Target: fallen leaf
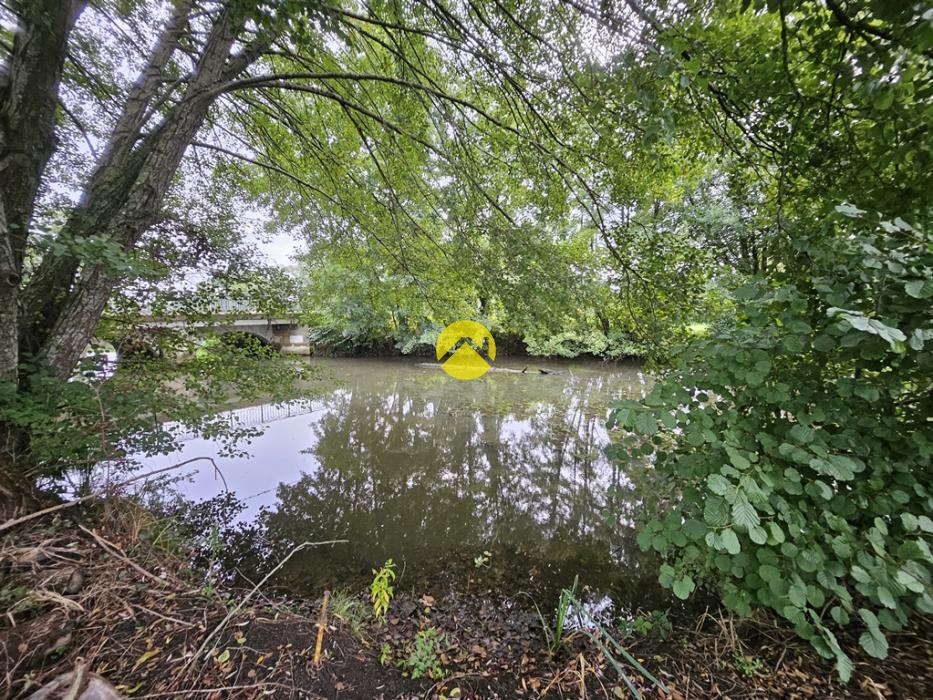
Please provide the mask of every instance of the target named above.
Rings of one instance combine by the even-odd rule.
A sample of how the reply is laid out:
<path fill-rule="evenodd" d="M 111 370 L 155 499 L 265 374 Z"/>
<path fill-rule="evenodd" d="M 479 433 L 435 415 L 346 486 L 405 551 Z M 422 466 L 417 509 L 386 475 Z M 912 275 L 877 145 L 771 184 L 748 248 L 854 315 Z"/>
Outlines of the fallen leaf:
<path fill-rule="evenodd" d="M 161 647 L 156 647 L 143 653 L 136 661 L 133 667 L 134 671 L 141 665 L 157 655 L 161 652 Z"/>

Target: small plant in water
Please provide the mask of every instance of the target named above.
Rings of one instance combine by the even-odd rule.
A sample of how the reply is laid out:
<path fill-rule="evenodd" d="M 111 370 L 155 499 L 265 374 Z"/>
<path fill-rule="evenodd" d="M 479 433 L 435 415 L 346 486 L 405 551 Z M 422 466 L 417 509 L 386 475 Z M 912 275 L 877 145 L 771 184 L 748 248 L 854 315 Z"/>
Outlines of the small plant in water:
<path fill-rule="evenodd" d="M 395 564 L 390 557 L 381 568 L 377 570 L 373 570 L 373 581 L 370 588 L 371 594 L 370 598 L 372 603 L 375 617 L 380 621 L 384 621 L 387 613 L 389 604 L 394 594 L 394 589 L 392 583 L 397 577 L 394 570 Z"/>
<path fill-rule="evenodd" d="M 411 679 L 417 679 L 426 676 L 436 680 L 442 679 L 444 673 L 440 659 L 440 652 L 447 643 L 447 637 L 435 628 L 431 627 L 417 633 L 414 642 L 414 651 L 405 659 L 399 663 L 400 667 L 410 673 Z"/>
<path fill-rule="evenodd" d="M 754 676 L 763 666 L 763 661 L 754 657 L 736 653 L 734 656 L 734 666 L 741 674 L 747 677 Z"/>

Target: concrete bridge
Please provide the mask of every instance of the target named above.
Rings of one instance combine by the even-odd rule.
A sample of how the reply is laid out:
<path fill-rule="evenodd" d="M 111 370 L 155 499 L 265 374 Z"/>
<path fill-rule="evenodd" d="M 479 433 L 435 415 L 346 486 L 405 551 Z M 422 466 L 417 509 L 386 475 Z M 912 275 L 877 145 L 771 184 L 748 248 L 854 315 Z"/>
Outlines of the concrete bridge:
<path fill-rule="evenodd" d="M 257 338 L 264 344 L 270 345 L 286 353 L 303 354 L 310 354 L 310 350 L 308 329 L 298 324 L 294 317 L 286 316 L 271 317 L 267 314 L 259 313 L 246 301 L 222 299 L 209 310 L 211 317 L 207 320 L 192 320 L 181 314 L 168 313 L 159 315 L 153 313 L 152 309 L 143 309 L 140 320 L 143 325 L 152 328 L 165 328 L 206 329 L 221 337 L 237 334 L 244 334 Z"/>

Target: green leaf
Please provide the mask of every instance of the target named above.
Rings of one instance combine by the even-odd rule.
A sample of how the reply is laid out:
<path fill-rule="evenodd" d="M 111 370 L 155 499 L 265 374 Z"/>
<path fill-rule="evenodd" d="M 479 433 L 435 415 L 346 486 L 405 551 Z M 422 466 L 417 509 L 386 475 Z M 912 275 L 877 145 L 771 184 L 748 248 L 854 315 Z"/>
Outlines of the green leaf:
<path fill-rule="evenodd" d="M 732 515 L 734 523 L 747 529 L 760 525 L 760 518 L 756 510 L 743 494 L 732 504 Z"/>
<path fill-rule="evenodd" d="M 684 600 L 688 598 L 695 588 L 695 584 L 692 578 L 688 575 L 678 580 L 673 583 L 673 592 L 678 598 Z"/>
<path fill-rule="evenodd" d="M 707 480 L 708 485 L 711 491 L 719 496 L 723 496 L 731 489 L 732 485 L 726 478 L 719 474 L 711 474 Z"/>
<path fill-rule="evenodd" d="M 880 87 L 875 93 L 872 99 L 872 106 L 879 111 L 886 111 L 891 107 L 894 98 L 893 89 L 886 87 Z"/>
<path fill-rule="evenodd" d="M 720 535 L 720 539 L 723 546 L 729 554 L 737 554 L 741 551 L 741 547 L 738 538 L 733 530 L 729 528 L 725 528 Z"/>
<path fill-rule="evenodd" d="M 913 280 L 905 284 L 905 290 L 908 295 L 914 298 L 921 299 L 927 298 L 933 295 L 933 284 L 928 280 Z"/>
<path fill-rule="evenodd" d="M 764 528 L 760 526 L 753 526 L 748 530 L 749 536 L 753 543 L 760 545 L 763 545 L 767 542 L 768 538 L 767 534 Z"/>
<path fill-rule="evenodd" d="M 888 651 L 888 643 L 885 636 L 882 632 L 864 631 L 859 638 L 860 646 L 871 656 L 878 659 L 883 659 L 887 657 Z"/>
<path fill-rule="evenodd" d="M 866 212 L 848 203 L 843 203 L 835 207 L 836 211 L 846 216 L 854 218 L 859 217 Z"/>
<path fill-rule="evenodd" d="M 745 470 L 750 466 L 751 462 L 738 451 L 733 448 L 727 446 L 726 450 L 730 458 L 730 460 L 733 466 L 740 470 Z"/>
<path fill-rule="evenodd" d="M 840 679 L 843 683 L 847 683 L 850 679 L 855 667 L 849 656 L 836 647 L 839 650 L 835 652 L 836 664 L 836 668 Z"/>
<path fill-rule="evenodd" d="M 807 602 L 806 597 L 806 588 L 801 584 L 793 584 L 788 591 L 788 598 L 793 604 L 799 608 L 805 607 Z"/>
<path fill-rule="evenodd" d="M 704 521 L 709 525 L 713 527 L 721 527 L 728 523 L 729 513 L 726 503 L 720 498 L 711 498 L 706 501 L 704 508 Z"/>
<path fill-rule="evenodd" d="M 886 607 L 892 609 L 897 608 L 896 603 L 892 594 L 885 586 L 879 586 L 876 591 L 879 601 Z"/>
<path fill-rule="evenodd" d="M 815 432 L 813 429 L 803 425 L 797 424 L 790 429 L 789 434 L 794 440 L 800 443 L 807 444 L 813 440 L 815 436 Z"/>
<path fill-rule="evenodd" d="M 759 576 L 765 581 L 769 582 L 773 580 L 781 580 L 781 575 L 780 570 L 775 566 L 767 564 L 762 564 L 758 569 Z"/>
<path fill-rule="evenodd" d="M 859 608 L 858 613 L 860 617 L 869 630 L 877 632 L 880 628 L 880 624 L 875 614 L 870 610 L 866 608 Z"/>
<path fill-rule="evenodd" d="M 634 423 L 635 430 L 642 435 L 649 436 L 656 434 L 658 431 L 657 421 L 653 414 L 647 412 L 643 412 L 639 414 Z"/>
<path fill-rule="evenodd" d="M 902 585 L 910 591 L 916 593 L 922 593 L 925 588 L 924 584 L 912 573 L 902 568 L 898 570 L 895 579 L 898 583 Z"/>

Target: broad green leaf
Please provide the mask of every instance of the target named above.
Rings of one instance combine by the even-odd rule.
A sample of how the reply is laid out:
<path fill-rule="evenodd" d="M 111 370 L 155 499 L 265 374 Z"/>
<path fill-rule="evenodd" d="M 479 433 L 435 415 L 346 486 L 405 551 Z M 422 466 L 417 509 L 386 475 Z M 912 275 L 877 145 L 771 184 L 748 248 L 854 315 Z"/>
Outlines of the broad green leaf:
<path fill-rule="evenodd" d="M 888 651 L 888 643 L 884 634 L 880 632 L 874 633 L 871 631 L 864 631 L 859 638 L 860 646 L 871 656 L 878 659 L 883 659 L 887 657 Z"/>
<path fill-rule="evenodd" d="M 723 546 L 729 554 L 738 554 L 741 550 L 738 538 L 733 530 L 729 528 L 725 528 L 720 534 L 720 538 Z"/>
<path fill-rule="evenodd" d="M 732 506 L 732 517 L 735 524 L 748 529 L 760 525 L 760 518 L 756 510 L 743 495 L 735 500 Z"/>
<path fill-rule="evenodd" d="M 694 580 L 689 576 L 685 576 L 678 580 L 674 581 L 673 586 L 673 591 L 676 596 L 681 599 L 684 600 L 688 598 L 695 588 Z"/>
<path fill-rule="evenodd" d="M 732 487 L 732 485 L 726 478 L 719 474 L 711 474 L 707 480 L 710 490 L 714 493 L 720 496 L 724 496 Z"/>

